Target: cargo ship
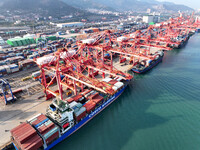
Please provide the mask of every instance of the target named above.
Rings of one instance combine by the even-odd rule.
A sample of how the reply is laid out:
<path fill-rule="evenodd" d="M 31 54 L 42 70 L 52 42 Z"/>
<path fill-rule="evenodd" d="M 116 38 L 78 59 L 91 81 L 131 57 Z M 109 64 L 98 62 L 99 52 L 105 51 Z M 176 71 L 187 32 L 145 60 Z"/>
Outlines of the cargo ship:
<path fill-rule="evenodd" d="M 11 137 L 13 145 L 16 150 L 40 150 L 38 149 L 48 150 L 52 148 L 59 143 L 68 137 L 79 129 L 103 110 L 118 98 L 123 92 L 127 86 L 130 81 L 128 80 L 123 80 L 120 78 L 108 78 L 108 77 L 102 80 L 113 86 L 111 88 L 115 91 L 113 95 L 109 95 L 98 92 L 92 89 L 86 89 L 75 96 L 69 97 L 63 101 L 58 98 L 54 99 L 47 109 L 45 114 L 39 114 L 23 123 L 11 130 Z"/>
<path fill-rule="evenodd" d="M 134 72 L 139 74 L 144 73 L 148 71 L 158 64 L 158 63 L 162 61 L 164 54 L 164 52 L 162 51 L 158 51 L 153 55 L 154 59 L 152 60 L 142 60 L 141 62 L 137 62 L 133 67 L 131 70 Z"/>

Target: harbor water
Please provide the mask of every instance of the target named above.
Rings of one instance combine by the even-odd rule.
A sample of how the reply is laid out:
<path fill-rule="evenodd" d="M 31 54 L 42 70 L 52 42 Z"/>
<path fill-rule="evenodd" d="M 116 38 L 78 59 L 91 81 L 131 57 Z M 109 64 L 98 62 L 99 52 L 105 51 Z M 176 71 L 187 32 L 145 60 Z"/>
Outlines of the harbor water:
<path fill-rule="evenodd" d="M 166 52 L 162 62 L 146 74 L 142 75 L 135 75 L 135 80 L 130 83 L 130 84 L 123 94 L 113 103 L 79 130 L 61 143 L 54 147 L 55 150 L 62 150 L 66 149 L 75 150 L 200 150 L 200 34 L 196 34 L 190 38 L 190 39 L 184 48 Z"/>

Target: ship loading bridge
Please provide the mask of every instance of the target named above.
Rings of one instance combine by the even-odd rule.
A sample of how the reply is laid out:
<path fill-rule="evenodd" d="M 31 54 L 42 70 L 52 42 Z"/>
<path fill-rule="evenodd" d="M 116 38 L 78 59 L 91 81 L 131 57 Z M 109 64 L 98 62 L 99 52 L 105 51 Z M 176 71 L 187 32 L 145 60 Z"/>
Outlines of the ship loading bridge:
<path fill-rule="evenodd" d="M 142 44 L 139 42 L 138 41 L 140 41 L 140 38 L 135 38 L 136 41 L 137 39 L 137 42 L 133 41 L 129 41 L 130 39 L 123 40 L 119 41 L 118 38 L 119 37 L 113 36 L 114 34 L 110 31 L 105 31 L 105 33 L 101 35 L 105 35 L 103 36 L 98 36 L 96 37 L 101 37 L 97 40 L 102 42 L 98 44 L 98 45 L 94 43 L 98 43 L 96 41 L 90 44 L 87 44 L 87 47 L 91 47 L 100 51 L 109 53 L 112 58 L 113 54 L 119 54 L 120 58 L 119 60 L 120 62 L 125 58 L 129 58 L 133 63 L 137 59 L 153 60 L 156 56 L 154 56 L 150 55 L 150 52 L 149 52 L 151 45 L 146 44 Z M 158 48 L 163 49 L 166 47 L 160 46 L 151 46 Z M 144 49 L 144 47 L 149 47 L 149 49 Z M 109 38 L 108 39 L 106 42 L 105 37 Z M 112 63 L 112 59 L 111 57 L 111 61 Z M 103 55 L 104 54 L 100 55 L 103 56 Z M 101 58 L 104 59 L 106 58 Z M 106 61 L 108 61 L 107 59 Z"/>
<path fill-rule="evenodd" d="M 62 100 L 63 98 L 62 94 L 63 92 L 63 87 L 70 89 L 77 95 L 77 89 L 83 90 L 84 86 L 87 86 L 103 93 L 110 94 L 115 93 L 110 85 L 102 81 L 96 77 L 98 74 L 101 78 L 105 78 L 105 76 L 109 76 L 119 78 L 126 80 L 130 80 L 132 76 L 116 69 L 113 65 L 113 55 L 119 54 L 120 58 L 120 62 L 124 57 L 128 57 L 134 62 L 136 57 L 138 59 L 153 60 L 155 56 L 150 55 L 150 47 L 153 47 L 168 50 L 172 49 L 168 46 L 176 44 L 179 45 L 181 42 L 176 39 L 173 42 L 172 38 L 176 37 L 180 34 L 185 35 L 189 34 L 198 23 L 194 23 L 191 19 L 180 17 L 161 24 L 159 27 L 155 25 L 151 26 L 147 29 L 142 31 L 138 30 L 132 34 L 123 35 L 127 39 L 119 41 L 117 36 L 109 30 L 93 35 L 94 41 L 87 43 L 81 42 L 77 42 L 78 47 L 79 47 L 75 54 L 71 55 L 67 48 L 63 48 L 57 51 L 48 63 L 43 64 L 38 66 L 42 69 L 42 83 L 44 86 L 44 90 L 48 99 L 53 96 L 59 95 Z M 49 88 L 55 81 L 58 87 L 56 91 Z M 50 82 L 46 81 L 46 74 L 52 74 Z M 194 26 L 190 28 L 188 26 L 194 24 Z M 108 58 L 104 56 L 110 54 Z M 165 45 L 160 44 L 163 42 Z"/>
<path fill-rule="evenodd" d="M 70 56 L 70 55 L 66 48 L 59 49 L 54 55 L 48 62 L 49 63 L 42 64 L 38 64 L 41 70 L 42 74 L 42 78 L 41 82 L 44 87 L 44 92 L 46 96 L 47 99 L 51 98 L 55 96 L 59 96 L 62 100 L 64 99 L 63 94 L 63 89 L 64 87 L 73 91 L 76 96 L 78 88 L 79 89 L 83 92 L 84 86 L 86 86 L 96 90 L 102 93 L 113 95 L 116 92 L 112 89 L 112 85 L 109 84 L 96 78 L 95 77 L 94 70 L 98 71 L 102 78 L 105 78 L 105 74 L 106 75 L 119 78 L 126 80 L 131 80 L 133 77 L 130 75 L 122 72 L 118 70 L 111 66 L 112 64 L 107 65 L 102 61 L 103 62 L 95 61 L 96 60 L 100 60 L 99 57 L 99 53 L 97 54 L 95 58 L 94 52 L 90 54 L 90 49 L 83 46 L 85 45 L 83 44 L 76 53 L 72 56 Z M 53 84 L 57 84 L 57 90 L 53 90 L 49 87 Z M 50 73 L 51 75 L 51 79 L 47 82 L 46 78 Z M 86 58 L 85 54 L 88 54 Z"/>

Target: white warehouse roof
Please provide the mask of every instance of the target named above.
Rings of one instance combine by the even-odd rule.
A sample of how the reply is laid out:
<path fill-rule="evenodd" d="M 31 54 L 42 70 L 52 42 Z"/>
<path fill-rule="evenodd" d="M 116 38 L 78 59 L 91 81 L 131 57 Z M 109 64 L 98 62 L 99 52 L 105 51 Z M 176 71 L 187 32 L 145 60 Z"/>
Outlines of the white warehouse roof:
<path fill-rule="evenodd" d="M 68 23 L 61 23 L 57 24 L 57 27 L 68 27 L 79 26 L 83 26 L 85 24 L 81 22 L 70 22 Z"/>

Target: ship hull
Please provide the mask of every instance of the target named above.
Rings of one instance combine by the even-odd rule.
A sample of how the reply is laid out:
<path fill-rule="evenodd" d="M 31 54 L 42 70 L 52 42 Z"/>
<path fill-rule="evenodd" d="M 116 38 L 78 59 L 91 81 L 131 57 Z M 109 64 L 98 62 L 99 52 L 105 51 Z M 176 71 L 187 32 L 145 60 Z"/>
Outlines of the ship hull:
<path fill-rule="evenodd" d="M 160 58 L 149 66 L 142 70 L 137 69 L 133 68 L 131 70 L 136 73 L 140 74 L 144 73 L 148 71 L 154 67 L 160 62 L 162 61 L 163 57 L 160 57 Z"/>
<path fill-rule="evenodd" d="M 87 116 L 77 124 L 70 129 L 60 137 L 47 147 L 45 150 L 48 150 L 52 148 L 59 143 L 64 140 L 72 134 L 74 133 L 83 126 L 89 121 L 93 118 L 108 106 L 118 98 L 123 92 L 127 86 L 127 85 L 123 87 L 120 91 L 115 94 L 109 99 L 101 105 Z"/>

